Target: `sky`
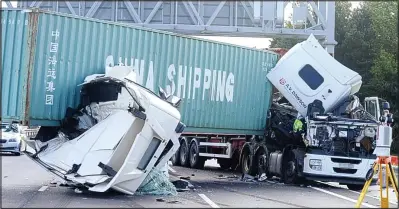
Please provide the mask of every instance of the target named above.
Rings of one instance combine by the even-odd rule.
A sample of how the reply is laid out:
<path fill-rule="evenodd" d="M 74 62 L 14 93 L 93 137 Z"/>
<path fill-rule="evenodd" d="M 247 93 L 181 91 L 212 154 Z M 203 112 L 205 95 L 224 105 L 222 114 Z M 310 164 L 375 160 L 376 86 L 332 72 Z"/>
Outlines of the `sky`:
<path fill-rule="evenodd" d="M 200 37 L 206 39 L 223 42 L 238 45 L 249 47 L 264 48 L 268 48 L 272 39 L 268 38 L 252 38 L 232 37 L 223 37 L 207 36 L 205 37 Z M 286 18 L 292 13 L 292 7 L 288 4 L 285 10 Z M 351 1 L 352 5 L 352 6 L 351 10 L 359 6 L 361 1 Z M 7 7 L 5 3 L 6 2 L 2 2 L 2 7 Z M 15 7 L 17 2 L 13 1 L 10 2 L 14 5 Z"/>

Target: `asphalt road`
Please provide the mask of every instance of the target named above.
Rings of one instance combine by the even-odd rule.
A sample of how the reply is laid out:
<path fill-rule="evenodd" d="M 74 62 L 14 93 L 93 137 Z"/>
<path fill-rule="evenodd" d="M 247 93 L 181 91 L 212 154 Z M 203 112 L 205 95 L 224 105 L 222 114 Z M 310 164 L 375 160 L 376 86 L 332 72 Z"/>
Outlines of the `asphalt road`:
<path fill-rule="evenodd" d="M 207 161 L 205 170 L 198 170 L 179 167 L 172 167 L 170 172 L 171 178 L 176 179 L 182 176 L 188 176 L 195 189 L 189 191 L 179 192 L 177 196 L 128 196 L 116 192 L 98 193 L 76 193 L 73 189 L 52 184 L 54 177 L 24 155 L 16 156 L 2 154 L 2 202 L 1 208 L 18 207 L 101 207 L 132 207 L 136 208 L 169 207 L 223 208 L 232 207 L 281 207 L 326 207 L 353 208 L 359 194 L 338 185 L 314 183 L 310 186 L 294 186 L 281 184 L 276 180 L 269 180 L 262 182 L 242 182 L 238 173 L 220 170 L 214 161 Z M 379 207 L 379 195 L 376 186 L 371 186 L 362 207 L 366 208 L 373 207 Z M 390 190 L 390 202 L 395 203 L 389 206 L 397 209 L 397 200 L 391 187 Z"/>

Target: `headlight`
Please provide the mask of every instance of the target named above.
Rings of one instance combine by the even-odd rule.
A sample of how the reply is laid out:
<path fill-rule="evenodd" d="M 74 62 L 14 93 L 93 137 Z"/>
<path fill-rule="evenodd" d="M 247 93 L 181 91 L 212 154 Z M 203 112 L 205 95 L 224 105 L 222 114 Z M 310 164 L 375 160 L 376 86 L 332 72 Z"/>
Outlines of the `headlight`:
<path fill-rule="evenodd" d="M 309 162 L 310 167 L 312 170 L 321 171 L 322 169 L 322 161 L 319 159 L 310 159 Z"/>
<path fill-rule="evenodd" d="M 12 142 L 17 142 L 17 139 L 12 138 L 14 139 L 10 139 L 7 141 Z"/>

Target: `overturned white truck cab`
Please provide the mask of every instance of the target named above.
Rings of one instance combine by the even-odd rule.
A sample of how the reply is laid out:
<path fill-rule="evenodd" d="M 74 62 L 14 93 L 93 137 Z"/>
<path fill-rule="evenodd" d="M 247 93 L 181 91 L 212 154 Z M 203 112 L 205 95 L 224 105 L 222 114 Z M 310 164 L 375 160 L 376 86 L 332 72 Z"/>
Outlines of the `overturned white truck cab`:
<path fill-rule="evenodd" d="M 257 167 L 269 176 L 277 175 L 282 177 L 287 182 L 291 183 L 303 178 L 345 184 L 351 189 L 358 190 L 362 188 L 365 181 L 366 174 L 371 167 L 376 157 L 373 153 L 376 145 L 377 129 L 379 124 L 377 119 L 365 111 L 355 94 L 359 91 L 362 83 L 360 75 L 340 63 L 327 53 L 312 34 L 308 39 L 296 45 L 285 54 L 268 74 L 267 77 L 283 97 L 275 100 L 270 110 L 270 115 L 268 123 L 266 142 L 268 151 L 264 158 L 267 169 L 262 169 L 262 163 Z M 303 118 L 303 132 L 299 134 L 293 130 L 294 123 L 297 118 Z"/>
<path fill-rule="evenodd" d="M 83 187 L 95 192 L 104 192 L 111 189 L 130 195 L 134 194 L 148 174 L 155 168 L 161 169 L 166 166 L 170 158 L 176 151 L 180 145 L 178 139 L 186 126 L 180 122 L 181 115 L 176 107 L 180 100 L 172 96 L 165 96 L 162 90 L 159 97 L 149 90 L 135 83 L 135 74 L 130 68 L 121 66 L 106 69 L 106 75 L 96 75 L 88 76 L 82 85 L 80 103 L 77 109 L 69 108 L 58 132 L 58 136 L 49 140 L 28 140 L 28 145 L 34 150 L 27 154 L 36 162 L 71 185 Z"/>

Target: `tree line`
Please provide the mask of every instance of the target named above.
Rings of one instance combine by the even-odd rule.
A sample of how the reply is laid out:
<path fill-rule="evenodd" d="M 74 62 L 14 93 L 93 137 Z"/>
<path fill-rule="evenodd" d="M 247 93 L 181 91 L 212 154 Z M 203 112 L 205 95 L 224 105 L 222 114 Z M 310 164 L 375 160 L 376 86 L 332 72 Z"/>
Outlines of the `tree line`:
<path fill-rule="evenodd" d="M 390 110 L 394 115 L 396 123 L 394 127 L 393 138 L 393 142 L 391 148 L 391 153 L 395 155 L 399 155 L 399 72 L 397 64 L 398 50 L 398 1 L 362 1 L 358 7 L 351 10 L 351 3 L 348 1 L 336 1 L 336 8 L 335 39 L 338 43 L 335 48 L 335 59 L 347 67 L 359 73 L 362 77 L 363 84 L 357 96 L 363 101 L 364 97 L 371 96 L 377 96 L 390 102 L 391 108 Z M 304 40 L 292 38 L 274 38 L 271 43 L 270 48 L 289 48 Z M 289 23 L 287 23 L 288 28 L 293 26 Z"/>

